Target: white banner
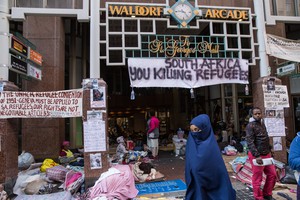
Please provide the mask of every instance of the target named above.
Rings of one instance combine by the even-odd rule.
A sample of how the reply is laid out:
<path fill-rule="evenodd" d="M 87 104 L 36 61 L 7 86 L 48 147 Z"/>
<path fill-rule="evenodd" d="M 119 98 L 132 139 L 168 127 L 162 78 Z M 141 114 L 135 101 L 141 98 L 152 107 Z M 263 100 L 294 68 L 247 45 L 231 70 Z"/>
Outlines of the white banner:
<path fill-rule="evenodd" d="M 57 118 L 78 117 L 82 117 L 82 103 L 83 89 L 77 89 L 75 90 L 54 91 L 48 92 L 26 92 L 20 91 L 16 92 L 10 91 L 6 91 L 0 92 L 0 118 Z"/>
<path fill-rule="evenodd" d="M 235 83 L 248 84 L 248 61 L 241 59 L 229 59 L 231 58 L 223 59 L 190 59 L 170 58 L 162 59 L 132 58 L 128 58 L 128 68 L 131 87 L 167 87 L 190 88 L 194 88 L 211 85 L 229 83 Z"/>
<path fill-rule="evenodd" d="M 300 62 L 300 56 L 299 58 L 300 52 L 300 42 L 295 40 L 291 40 L 277 36 L 269 34 L 266 34 L 266 53 L 272 56 L 286 60 L 298 62 Z"/>

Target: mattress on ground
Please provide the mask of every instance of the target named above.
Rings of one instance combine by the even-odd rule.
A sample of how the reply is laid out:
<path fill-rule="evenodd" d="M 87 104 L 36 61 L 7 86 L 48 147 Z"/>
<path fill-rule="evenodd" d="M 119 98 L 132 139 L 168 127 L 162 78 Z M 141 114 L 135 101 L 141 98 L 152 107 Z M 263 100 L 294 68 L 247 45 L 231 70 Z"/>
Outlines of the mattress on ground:
<path fill-rule="evenodd" d="M 151 182 L 136 184 L 136 188 L 137 188 L 139 192 L 137 196 L 138 197 L 151 197 L 149 198 L 158 197 L 176 197 L 185 196 L 186 189 L 186 185 L 183 181 L 179 179 L 162 181 L 155 182 Z"/>

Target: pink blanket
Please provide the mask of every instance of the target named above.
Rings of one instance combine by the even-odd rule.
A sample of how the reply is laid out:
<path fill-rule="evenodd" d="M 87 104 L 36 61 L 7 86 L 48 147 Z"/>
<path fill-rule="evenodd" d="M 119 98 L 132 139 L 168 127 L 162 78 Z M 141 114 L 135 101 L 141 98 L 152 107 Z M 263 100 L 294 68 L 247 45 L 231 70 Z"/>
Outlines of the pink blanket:
<path fill-rule="evenodd" d="M 89 199 L 92 199 L 98 197 L 105 197 L 109 200 L 116 198 L 120 200 L 126 200 L 130 198 L 135 198 L 138 193 L 138 191 L 135 186 L 134 179 L 133 175 L 128 165 L 117 165 L 112 168 L 114 168 L 120 171 L 120 173 L 114 173 L 95 183 L 95 185 L 91 188 L 90 193 Z"/>

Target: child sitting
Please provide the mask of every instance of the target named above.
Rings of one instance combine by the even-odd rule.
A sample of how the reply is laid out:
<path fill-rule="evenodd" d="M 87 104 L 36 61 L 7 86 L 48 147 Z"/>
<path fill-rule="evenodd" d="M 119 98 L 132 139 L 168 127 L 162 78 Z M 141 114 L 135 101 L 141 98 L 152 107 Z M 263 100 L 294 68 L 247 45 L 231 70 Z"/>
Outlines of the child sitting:
<path fill-rule="evenodd" d="M 123 136 L 119 136 L 117 139 L 118 145 L 116 151 L 116 156 L 119 163 L 121 163 L 122 162 L 124 158 L 126 153 L 128 153 L 128 151 L 126 149 L 124 138 Z"/>

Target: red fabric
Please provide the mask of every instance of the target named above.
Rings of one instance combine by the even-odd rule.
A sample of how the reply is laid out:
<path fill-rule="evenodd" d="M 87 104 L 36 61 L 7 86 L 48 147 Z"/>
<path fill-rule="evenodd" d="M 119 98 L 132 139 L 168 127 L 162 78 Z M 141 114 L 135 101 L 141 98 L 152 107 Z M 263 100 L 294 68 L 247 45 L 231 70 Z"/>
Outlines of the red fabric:
<path fill-rule="evenodd" d="M 150 120 L 149 127 L 149 129 L 147 133 L 149 133 L 153 132 L 155 128 L 159 128 L 159 122 L 158 118 L 157 118 L 154 116 L 152 116 Z"/>
<path fill-rule="evenodd" d="M 76 181 L 82 176 L 82 173 L 81 172 L 77 172 L 73 171 L 75 172 L 69 173 L 68 174 L 65 181 L 65 187 L 67 188 Z"/>
<path fill-rule="evenodd" d="M 259 200 L 263 200 L 264 198 L 264 196 L 268 196 L 272 195 L 272 191 L 276 183 L 276 178 L 277 180 L 275 165 L 261 166 L 254 166 L 252 160 L 256 158 L 249 152 L 248 155 L 252 168 L 253 176 L 252 175 L 252 180 L 253 192 L 255 199 Z M 266 178 L 264 186 L 262 191 L 260 188 L 262 182 L 263 172 L 266 176 Z M 264 159 L 265 158 L 271 158 L 271 156 L 270 154 L 264 156 L 262 155 L 260 156 Z"/>
<path fill-rule="evenodd" d="M 241 181 L 241 182 L 245 184 L 252 185 L 252 178 L 253 174 L 251 164 L 249 158 L 248 158 L 243 166 L 239 171 L 237 168 L 237 173 L 236 175 L 237 179 Z M 265 179 L 265 175 L 263 175 L 262 183 L 264 186 Z"/>

